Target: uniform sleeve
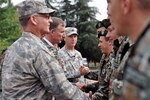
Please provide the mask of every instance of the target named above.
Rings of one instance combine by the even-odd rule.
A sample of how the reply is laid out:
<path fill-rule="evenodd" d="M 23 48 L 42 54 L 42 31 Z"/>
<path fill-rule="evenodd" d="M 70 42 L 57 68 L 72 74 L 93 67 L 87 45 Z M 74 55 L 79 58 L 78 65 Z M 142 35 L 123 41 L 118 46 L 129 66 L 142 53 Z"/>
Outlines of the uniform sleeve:
<path fill-rule="evenodd" d="M 69 71 L 65 71 L 66 77 L 69 78 L 78 78 L 82 75 L 81 74 L 79 70 L 75 70 L 73 69 Z M 77 56 L 79 60 L 79 66 L 83 66 L 82 57 L 82 55 L 78 52 L 76 50 L 76 52 L 78 56 Z M 74 67 L 70 67 L 70 69 L 72 68 Z M 74 66 L 73 64 L 72 66 Z M 77 67 L 76 65 L 75 67 Z M 68 63 L 69 63 L 69 62 L 68 61 Z"/>
<path fill-rule="evenodd" d="M 56 57 L 52 57 L 50 54 L 45 52 L 46 51 L 40 51 L 40 53 L 39 53 L 37 58 L 35 62 L 35 68 L 37 71 L 37 72 L 39 75 L 41 81 L 48 91 L 49 92 L 53 94 L 56 98 L 60 98 L 65 100 L 67 99 L 68 100 L 68 99 L 75 100 L 89 100 L 89 97 L 83 92 L 76 87 L 71 84 L 66 78 L 63 71 L 58 62 L 55 58 Z"/>
<path fill-rule="evenodd" d="M 57 58 L 61 66 L 62 67 L 66 77 L 68 78 L 66 79 L 73 78 L 79 78 L 81 75 L 79 70 L 74 70 L 72 66 L 73 66 L 75 65 L 70 66 L 66 66 L 67 64 L 68 63 L 72 63 L 68 61 L 66 62 L 63 60 L 65 59 L 62 52 L 59 51 L 58 53 L 58 57 Z M 70 69 L 69 72 L 66 67 L 70 67 L 68 69 Z M 69 64 L 69 65 L 70 65 L 71 64 Z"/>
<path fill-rule="evenodd" d="M 72 78 L 79 78 L 81 75 L 79 71 L 75 71 L 74 70 L 70 71 L 64 71 L 65 75 L 67 78 L 67 79 Z"/>

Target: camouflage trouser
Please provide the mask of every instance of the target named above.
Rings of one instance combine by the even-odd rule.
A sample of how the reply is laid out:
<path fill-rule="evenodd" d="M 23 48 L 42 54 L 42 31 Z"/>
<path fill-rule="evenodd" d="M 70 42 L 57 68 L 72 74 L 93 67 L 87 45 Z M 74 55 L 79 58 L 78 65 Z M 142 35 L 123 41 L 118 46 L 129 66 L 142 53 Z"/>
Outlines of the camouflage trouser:
<path fill-rule="evenodd" d="M 109 100 L 108 97 L 105 96 L 99 92 L 95 92 L 92 98 L 92 100 Z"/>
<path fill-rule="evenodd" d="M 99 87 L 99 83 L 97 82 L 98 83 L 87 84 L 85 91 L 87 93 L 89 93 L 89 91 L 92 91 L 93 94 L 97 91 Z"/>
<path fill-rule="evenodd" d="M 115 79 L 114 79 L 111 84 L 110 86 L 109 99 L 110 100 L 117 100 L 115 99 L 113 98 L 119 98 L 120 97 L 123 85 L 123 82 L 121 80 Z"/>
<path fill-rule="evenodd" d="M 100 85 L 98 90 L 93 94 L 93 100 L 108 100 L 109 99 L 108 95 L 109 97 L 109 83 L 107 82 L 102 82 L 104 83 Z"/>

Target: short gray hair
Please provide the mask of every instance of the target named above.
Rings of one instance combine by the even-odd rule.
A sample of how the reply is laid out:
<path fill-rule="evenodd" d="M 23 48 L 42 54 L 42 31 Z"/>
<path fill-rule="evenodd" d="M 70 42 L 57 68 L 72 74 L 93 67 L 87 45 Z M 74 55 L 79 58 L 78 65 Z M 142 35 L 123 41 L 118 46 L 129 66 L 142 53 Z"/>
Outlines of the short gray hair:
<path fill-rule="evenodd" d="M 30 16 L 27 16 L 23 18 L 19 18 L 19 21 L 22 27 L 23 25 L 23 27 L 27 26 L 27 24 L 30 18 Z"/>
<path fill-rule="evenodd" d="M 58 27 L 59 24 L 64 24 L 65 26 L 65 22 L 60 18 L 56 17 L 52 17 L 52 21 L 53 21 L 50 26 L 50 29 L 54 29 Z"/>

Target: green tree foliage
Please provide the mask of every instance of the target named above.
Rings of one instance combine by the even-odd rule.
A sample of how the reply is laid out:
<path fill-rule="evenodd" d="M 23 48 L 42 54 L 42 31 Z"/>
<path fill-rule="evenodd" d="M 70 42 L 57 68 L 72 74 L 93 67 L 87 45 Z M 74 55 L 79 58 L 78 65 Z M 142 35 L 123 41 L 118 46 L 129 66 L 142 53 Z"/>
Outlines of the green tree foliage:
<path fill-rule="evenodd" d="M 2 4 L 7 3 L 7 0 L 0 0 L 0 9 L 2 5 Z"/>
<path fill-rule="evenodd" d="M 13 6 L 12 6 L 11 2 L 9 2 L 8 6 L 1 8 L 0 9 L 0 53 L 9 46 L 21 35 L 20 32 L 21 31 L 19 27 L 20 27 L 19 25 L 17 13 L 16 8 Z"/>
<path fill-rule="evenodd" d="M 73 26 L 78 28 L 79 37 L 77 47 L 77 48 L 82 54 L 84 58 L 85 56 L 88 60 L 89 61 L 99 61 L 100 55 L 97 45 L 96 33 L 95 28 L 95 22 L 96 22 L 95 18 L 95 14 L 98 12 L 96 8 L 92 7 L 89 7 L 88 4 L 91 0 L 46 0 L 47 5 L 52 8 L 56 10 L 55 16 L 61 17 L 62 19 L 66 21 L 67 26 Z M 18 20 L 17 11 L 15 7 L 11 4 L 11 0 L 0 0 L 0 48 L 0 52 L 9 46 L 21 35 L 21 31 Z M 5 3 L 8 2 L 8 6 L 2 7 L 1 6 L 4 2 Z"/>
<path fill-rule="evenodd" d="M 78 30 L 79 35 L 78 36 L 78 43 L 76 47 L 82 54 L 82 55 L 88 59 L 88 61 L 99 61 L 100 57 L 101 56 L 97 46 L 98 44 L 96 37 L 95 25 L 96 21 L 95 16 L 98 11 L 97 8 L 93 7 L 89 7 L 88 3 L 92 0 L 46 0 L 48 6 L 56 10 L 55 16 L 57 16 L 61 18 L 66 21 L 66 25 L 68 26 L 72 26 L 77 28 Z"/>
<path fill-rule="evenodd" d="M 101 54 L 98 48 L 98 41 L 94 34 L 85 34 L 85 35 L 78 37 L 82 39 L 78 39 L 81 41 L 78 41 L 78 45 L 76 46 L 79 46 L 78 49 L 82 54 L 82 56 L 87 58 L 88 62 L 91 61 L 95 62 L 99 62 L 99 61 Z"/>

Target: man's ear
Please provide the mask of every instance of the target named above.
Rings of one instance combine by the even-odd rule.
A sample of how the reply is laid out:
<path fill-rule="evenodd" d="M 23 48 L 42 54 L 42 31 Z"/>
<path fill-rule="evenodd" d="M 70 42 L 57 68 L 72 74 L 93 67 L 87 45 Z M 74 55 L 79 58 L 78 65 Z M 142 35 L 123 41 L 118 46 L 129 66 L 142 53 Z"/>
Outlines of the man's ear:
<path fill-rule="evenodd" d="M 123 4 L 122 2 L 123 9 L 123 13 L 126 14 L 124 15 L 129 14 L 130 10 L 131 12 L 132 0 L 122 0 Z"/>
<path fill-rule="evenodd" d="M 55 30 L 54 29 L 50 29 L 51 33 L 54 34 Z"/>
<path fill-rule="evenodd" d="M 30 20 L 32 24 L 37 25 L 37 20 L 35 16 L 30 16 Z"/>

